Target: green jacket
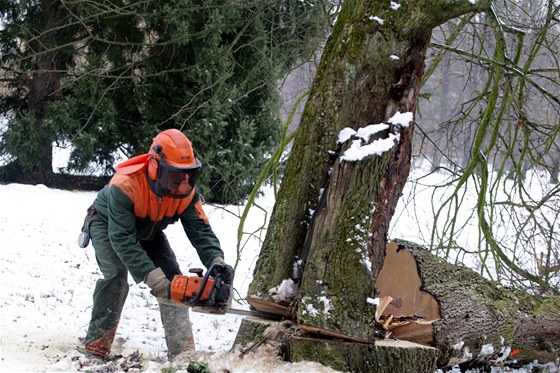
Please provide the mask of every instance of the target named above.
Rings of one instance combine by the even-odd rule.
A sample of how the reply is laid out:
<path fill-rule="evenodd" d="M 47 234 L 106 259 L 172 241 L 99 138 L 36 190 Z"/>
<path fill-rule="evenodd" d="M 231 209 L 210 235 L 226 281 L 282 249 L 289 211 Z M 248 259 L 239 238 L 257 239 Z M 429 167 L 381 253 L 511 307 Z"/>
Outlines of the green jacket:
<path fill-rule="evenodd" d="M 156 232 L 164 230 L 167 226 L 180 220 L 186 234 L 197 252 L 202 263 L 208 268 L 216 256 L 224 257 L 219 241 L 214 233 L 202 208 L 202 203 L 198 192 L 195 188 L 188 197 L 180 199 L 167 197 L 158 197 L 151 190 L 145 168 L 129 174 L 123 174 L 117 173 L 111 180 L 98 194 L 94 204 L 98 217 L 108 223 L 108 235 L 113 248 L 137 283 L 143 281 L 148 273 L 156 268 L 140 244 L 138 240 L 151 240 Z"/>

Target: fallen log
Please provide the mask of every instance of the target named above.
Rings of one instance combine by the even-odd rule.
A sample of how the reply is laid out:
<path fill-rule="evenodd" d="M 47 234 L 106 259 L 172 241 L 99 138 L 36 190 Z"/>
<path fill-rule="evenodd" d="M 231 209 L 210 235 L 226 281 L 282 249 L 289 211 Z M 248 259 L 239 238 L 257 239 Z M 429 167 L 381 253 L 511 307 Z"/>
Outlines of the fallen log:
<path fill-rule="evenodd" d="M 391 299 L 380 311 L 379 319 L 387 331 L 387 336 L 412 341 L 437 348 L 442 352 L 438 360 L 438 367 L 448 366 L 470 362 L 503 361 L 515 351 L 515 360 L 548 362 L 558 360 L 560 353 L 560 297 L 540 297 L 496 285 L 468 268 L 448 263 L 417 244 L 399 240 L 387 244 L 384 265 L 377 278 L 376 286 L 380 300 Z"/>
<path fill-rule="evenodd" d="M 436 369 L 461 364 L 463 367 L 508 364 L 514 359 L 521 363 L 536 360 L 542 363 L 558 361 L 560 353 L 560 298 L 536 296 L 497 285 L 468 268 L 448 263 L 419 245 L 398 239 L 387 244 L 384 265 L 377 278 L 376 285 L 378 296 L 375 318 L 378 325 L 377 335 L 385 339 L 372 342 L 335 331 L 304 324 L 298 319 L 282 323 L 247 319 L 243 321 L 235 346 L 244 346 L 242 351 L 250 351 L 264 342 L 275 342 L 287 361 L 317 361 L 343 371 L 400 372 L 432 372 Z M 256 299 L 251 305 L 255 308 L 277 313 L 289 318 L 295 315 L 291 308 Z"/>

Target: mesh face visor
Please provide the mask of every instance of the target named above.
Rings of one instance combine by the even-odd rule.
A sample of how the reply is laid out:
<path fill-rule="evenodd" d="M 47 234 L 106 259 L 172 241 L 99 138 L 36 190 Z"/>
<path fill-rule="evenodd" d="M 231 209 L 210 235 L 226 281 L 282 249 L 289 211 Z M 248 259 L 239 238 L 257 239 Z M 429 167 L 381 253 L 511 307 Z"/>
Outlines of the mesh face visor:
<path fill-rule="evenodd" d="M 185 169 L 172 166 L 162 160 L 158 160 L 158 171 L 157 186 L 162 195 L 166 195 L 175 198 L 183 198 L 188 196 L 192 191 L 196 181 L 199 177 L 201 173 L 201 163 L 197 160 L 197 166 Z"/>

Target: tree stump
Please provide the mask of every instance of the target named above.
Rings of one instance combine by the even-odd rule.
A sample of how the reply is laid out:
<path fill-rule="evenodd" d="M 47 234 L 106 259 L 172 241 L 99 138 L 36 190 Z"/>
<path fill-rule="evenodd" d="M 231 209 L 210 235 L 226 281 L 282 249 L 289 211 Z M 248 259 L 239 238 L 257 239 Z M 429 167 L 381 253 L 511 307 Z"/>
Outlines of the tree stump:
<path fill-rule="evenodd" d="M 356 343 L 334 340 L 310 338 L 293 335 L 285 335 L 283 343 L 285 350 L 285 358 L 291 362 L 308 361 L 316 361 L 340 371 L 361 372 L 390 373 L 398 372 L 403 373 L 433 373 L 436 369 L 436 363 L 439 353 L 437 349 L 406 341 L 388 340 L 377 341 L 373 344 Z"/>

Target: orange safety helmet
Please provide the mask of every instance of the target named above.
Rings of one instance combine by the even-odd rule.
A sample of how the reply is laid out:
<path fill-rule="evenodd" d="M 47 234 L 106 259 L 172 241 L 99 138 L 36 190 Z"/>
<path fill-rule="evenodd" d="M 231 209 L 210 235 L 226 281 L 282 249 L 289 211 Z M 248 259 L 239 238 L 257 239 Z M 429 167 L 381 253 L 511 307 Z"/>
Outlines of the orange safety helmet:
<path fill-rule="evenodd" d="M 175 198 L 183 198 L 189 195 L 194 188 L 195 182 L 200 175 L 202 164 L 195 155 L 191 143 L 185 135 L 180 131 L 176 129 L 168 129 L 161 132 L 154 138 L 149 151 L 150 159 L 148 165 L 148 176 L 153 181 L 154 191 L 159 197 L 164 195 Z"/>

